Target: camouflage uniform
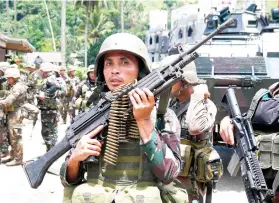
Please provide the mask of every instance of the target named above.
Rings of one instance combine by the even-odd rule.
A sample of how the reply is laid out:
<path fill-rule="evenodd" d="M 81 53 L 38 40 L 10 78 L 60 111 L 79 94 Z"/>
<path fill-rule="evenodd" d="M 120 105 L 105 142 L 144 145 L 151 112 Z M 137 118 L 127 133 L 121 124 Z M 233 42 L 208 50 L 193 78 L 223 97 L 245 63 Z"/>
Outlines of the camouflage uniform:
<path fill-rule="evenodd" d="M 253 99 L 249 109 L 246 115 L 251 118 L 252 124 L 255 131 L 254 131 L 258 145 L 259 151 L 259 162 L 266 180 L 267 185 L 269 189 L 273 189 L 272 188 L 273 181 L 279 168 L 279 131 L 279 127 L 278 123 L 279 117 L 278 110 L 279 112 L 279 81 L 268 88 L 270 89 L 262 89 L 257 92 Z M 279 190 L 277 187 L 277 193 L 276 198 L 278 202 Z"/>
<path fill-rule="evenodd" d="M 68 111 L 71 119 L 74 115 L 75 117 L 74 110 L 72 103 L 72 100 L 76 91 L 77 85 L 78 85 L 80 81 L 78 77 L 71 77 L 69 76 L 65 77 L 61 76 L 64 80 L 66 84 L 66 90 L 65 97 L 64 95 L 61 99 L 61 103 L 64 105 L 61 105 L 60 113 L 65 124 L 66 123 L 67 113 Z"/>
<path fill-rule="evenodd" d="M 28 87 L 28 92 L 27 97 L 28 103 L 33 104 L 35 104 L 36 98 L 37 94 L 38 96 L 39 89 L 40 89 L 42 85 L 43 79 L 40 73 L 40 70 L 38 70 L 31 72 L 28 76 L 28 82 L 26 83 Z"/>
<path fill-rule="evenodd" d="M 16 81 L 12 86 L 9 96 L 7 96 L 5 100 L 0 101 L 0 105 L 4 106 L 7 110 L 8 112 L 7 117 L 8 115 L 8 127 L 9 135 L 11 146 L 10 159 L 14 159 L 12 161 L 6 164 L 7 165 L 17 165 L 22 163 L 23 156 L 22 133 L 22 124 L 23 116 L 21 112 L 22 111 L 22 107 L 26 101 L 27 86 L 26 86 L 19 81 L 20 73 L 18 69 L 12 70 L 11 69 L 11 68 L 5 71 L 5 77 L 12 77 L 17 80 Z"/>
<path fill-rule="evenodd" d="M 65 90 L 63 85 L 61 85 L 63 81 L 56 77 L 55 73 L 52 72 L 57 68 L 53 65 L 49 63 L 44 63 L 42 64 L 41 65 L 40 70 L 47 73 L 48 77 L 43 80 L 42 86 L 40 90 L 39 96 L 43 95 L 44 99 L 38 98 L 38 106 L 41 112 L 41 118 L 42 128 L 41 133 L 46 145 L 48 151 L 56 144 L 57 140 L 57 130 L 58 116 L 58 112 L 59 108 L 57 98 L 59 98 L 59 95 L 63 94 Z M 47 91 L 51 89 L 52 88 L 56 89 L 55 90 L 55 91 L 50 93 Z"/>
<path fill-rule="evenodd" d="M 99 95 L 99 92 L 96 93 L 97 88 L 96 81 L 89 78 L 89 72 L 94 71 L 94 65 L 93 68 L 91 67 L 88 68 L 87 75 L 87 79 L 78 84 L 77 89 L 72 100 L 72 105 L 79 110 L 79 113 L 86 111 L 92 104 L 92 102 L 94 106 L 95 102 L 91 100 L 89 101 L 90 96 L 94 93 Z"/>
<path fill-rule="evenodd" d="M 159 132 L 155 127 L 151 133 L 151 140 L 143 144 L 139 137 L 131 139 L 125 143 L 119 143 L 118 158 L 115 166 L 104 164 L 104 148 L 108 141 L 102 146 L 102 151 L 99 160 L 99 164 L 87 165 L 87 169 L 80 163 L 78 178 L 74 183 L 67 182 L 66 175 L 68 164 L 68 159 L 72 152 L 67 156 L 66 161 L 61 168 L 61 179 L 64 186 L 66 186 L 64 196 L 64 202 L 113 202 L 117 203 L 124 202 L 155 202 L 161 203 L 162 201 L 158 184 L 163 183 L 169 183 L 175 179 L 179 174 L 181 161 L 180 156 L 180 149 L 179 145 L 180 135 L 180 127 L 178 121 L 172 110 L 168 110 L 164 117 L 166 127 Z M 125 33 L 113 35 L 107 38 L 102 45 L 98 56 L 96 65 L 97 69 L 97 77 L 102 83 L 102 62 L 101 58 L 106 51 L 113 50 L 119 50 L 118 45 L 123 50 L 128 51 L 137 55 L 141 63 L 139 76 L 148 73 L 150 65 L 147 50 L 143 42 L 138 38 L 133 35 Z M 156 114 L 155 109 L 150 116 L 155 126 Z M 87 183 L 82 184 L 74 188 L 69 186 L 83 183 L 86 179 Z M 183 193 L 184 195 L 180 202 L 185 202 L 187 195 Z M 87 172 L 87 178 L 83 177 L 85 172 Z M 178 192 L 175 187 L 173 193 Z M 106 129 L 102 132 L 106 135 Z M 130 46 L 130 49 L 124 47 Z M 116 47 L 110 47 L 111 45 Z M 71 193 L 73 190 L 73 196 Z"/>
<path fill-rule="evenodd" d="M 206 84 L 200 84 L 204 81 L 199 80 L 197 76 L 195 64 L 193 62 L 184 68 L 183 78 L 182 80 L 187 85 L 191 84 L 193 88 L 193 92 L 188 100 L 184 101 L 174 100 L 171 104 L 172 109 L 177 113 L 181 111 L 178 116 L 181 127 L 181 151 L 182 163 L 185 163 L 181 172 L 177 180 L 174 181 L 178 187 L 186 188 L 189 195 L 189 200 L 199 200 L 203 197 L 206 185 L 206 184 L 212 180 L 216 180 L 223 174 L 223 169 L 221 160 L 217 152 L 213 149 L 212 140 L 212 133 L 217 109 L 214 103 L 208 98 L 205 99 L 205 95 L 208 91 L 208 88 Z M 181 93 L 186 87 L 182 85 L 176 96 L 180 96 Z M 175 55 L 167 58 L 165 64 L 169 60 L 176 57 Z M 207 163 L 214 160 L 214 166 Z M 205 169 L 210 168 L 209 171 Z"/>
<path fill-rule="evenodd" d="M 3 108 L 1 109 L 0 110 L 0 155 L 1 155 L 0 159 L 8 155 L 9 151 L 8 131 L 7 124 L 7 119 Z M 5 79 L 4 74 L 5 70 L 9 67 L 9 64 L 6 62 L 0 62 L 0 101 L 4 99 L 8 96 L 9 86 L 9 85 L 6 81 L 6 77 Z"/>

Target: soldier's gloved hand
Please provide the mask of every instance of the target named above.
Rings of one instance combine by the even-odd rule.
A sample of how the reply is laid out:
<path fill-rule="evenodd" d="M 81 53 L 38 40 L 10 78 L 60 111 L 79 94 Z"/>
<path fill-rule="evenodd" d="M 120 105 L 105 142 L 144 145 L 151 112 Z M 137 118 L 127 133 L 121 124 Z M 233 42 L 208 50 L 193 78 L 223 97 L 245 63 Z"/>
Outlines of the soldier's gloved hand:
<path fill-rule="evenodd" d="M 93 138 L 103 129 L 103 126 L 100 126 L 98 127 L 88 134 L 82 137 L 78 142 L 76 147 L 73 151 L 72 155 L 71 156 L 71 160 L 81 162 L 83 161 L 91 155 L 95 156 L 99 156 L 101 151 L 102 144 L 96 139 Z"/>
<path fill-rule="evenodd" d="M 222 137 L 223 141 L 227 143 L 227 144 L 234 145 L 234 132 L 233 134 L 234 124 L 233 126 L 232 121 L 229 116 L 225 116 L 227 117 L 224 117 L 220 123 L 220 136 Z"/>

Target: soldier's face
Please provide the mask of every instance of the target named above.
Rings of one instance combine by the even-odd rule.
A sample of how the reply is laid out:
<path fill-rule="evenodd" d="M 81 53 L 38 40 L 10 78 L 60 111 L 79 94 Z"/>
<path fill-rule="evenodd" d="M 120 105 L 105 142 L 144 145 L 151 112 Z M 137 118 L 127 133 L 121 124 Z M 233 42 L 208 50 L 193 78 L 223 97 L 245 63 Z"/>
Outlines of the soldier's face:
<path fill-rule="evenodd" d="M 95 80 L 96 78 L 95 73 L 92 71 L 88 73 L 89 77 L 91 80 Z"/>
<path fill-rule="evenodd" d="M 15 83 L 15 79 L 11 77 L 8 77 L 7 80 L 10 85 L 13 85 Z"/>
<path fill-rule="evenodd" d="M 65 74 L 65 70 L 60 70 L 60 75 L 64 76 Z"/>
<path fill-rule="evenodd" d="M 75 71 L 71 71 L 69 72 L 71 76 L 75 76 Z"/>
<path fill-rule="evenodd" d="M 0 71 L 0 77 L 4 75 L 4 72 Z"/>
<path fill-rule="evenodd" d="M 112 51 L 107 53 L 104 57 L 104 76 L 106 84 L 109 89 L 112 90 L 120 85 L 130 83 L 134 83 L 135 79 L 139 78 L 138 77 L 139 71 L 138 60 L 136 56 L 128 52 L 124 51 Z"/>

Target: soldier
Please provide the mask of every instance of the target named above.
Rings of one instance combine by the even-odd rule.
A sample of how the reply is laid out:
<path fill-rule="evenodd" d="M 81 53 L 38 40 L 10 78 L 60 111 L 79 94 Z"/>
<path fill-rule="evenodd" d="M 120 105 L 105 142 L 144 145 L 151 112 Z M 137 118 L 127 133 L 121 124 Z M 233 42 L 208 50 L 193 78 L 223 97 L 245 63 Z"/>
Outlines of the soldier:
<path fill-rule="evenodd" d="M 88 68 L 87 73 L 87 78 L 86 80 L 81 82 L 78 86 L 74 96 L 72 100 L 72 103 L 74 107 L 79 109 L 79 113 L 82 112 L 83 112 L 88 109 L 88 108 L 92 103 L 93 102 L 90 98 L 90 101 L 89 99 L 94 91 L 96 90 L 97 85 L 95 73 L 95 67 L 94 65 L 90 65 Z"/>
<path fill-rule="evenodd" d="M 9 154 L 9 149 L 8 132 L 6 115 L 3 108 L 1 109 L 0 110 L 0 152 L 0 159 L 8 156 Z M 0 100 L 1 100 L 5 99 L 8 94 L 9 87 L 5 77 L 4 78 L 4 74 L 6 70 L 9 66 L 9 63 L 5 62 L 0 62 Z"/>
<path fill-rule="evenodd" d="M 249 109 L 247 113 L 248 118 L 250 118 L 253 127 L 257 142 L 259 150 L 259 160 L 262 171 L 269 189 L 273 189 L 272 187 L 273 181 L 279 168 L 279 157 L 278 153 L 279 143 L 279 124 L 278 126 L 279 116 L 278 112 L 279 110 L 279 81 L 268 88 L 270 89 L 261 89 L 257 92 L 253 98 Z M 220 124 L 220 134 L 223 140 L 230 145 L 234 145 L 234 137 L 232 120 L 228 117 L 223 118 Z M 279 202 L 279 188 L 277 188 L 273 202 Z"/>
<path fill-rule="evenodd" d="M 67 96 L 66 94 L 67 100 L 67 105 L 69 106 L 69 110 L 70 120 L 75 116 L 75 108 L 72 102 L 72 100 L 76 91 L 77 91 L 77 86 L 80 82 L 80 81 L 79 77 L 75 76 L 75 74 L 76 68 L 74 66 L 70 66 L 69 69 L 69 85 L 67 85 Z"/>
<path fill-rule="evenodd" d="M 204 198 L 205 188 L 213 181 L 217 181 L 222 174 L 223 168 L 219 154 L 213 149 L 212 140 L 213 128 L 217 111 L 215 104 L 208 98 L 209 96 L 208 88 L 204 81 L 198 79 L 196 71 L 196 67 L 194 62 L 191 62 L 184 70 L 182 79 L 173 86 L 171 92 L 173 99 L 170 105 L 175 112 L 181 125 L 181 151 L 182 163 L 184 163 L 183 170 L 175 182 L 178 187 L 186 188 L 188 194 L 189 202 L 196 200 L 198 201 Z M 168 64 L 168 60 L 172 61 L 178 55 L 173 55 L 164 59 L 162 62 Z M 215 160 L 213 165 L 207 163 L 213 160 Z M 205 177 L 211 177 L 211 179 Z"/>
<path fill-rule="evenodd" d="M 60 82 L 55 75 L 54 71 L 58 71 L 54 65 L 50 63 L 42 63 L 40 67 L 41 75 L 44 80 L 41 88 L 39 93 L 38 102 L 38 106 L 41 112 L 41 118 L 42 128 L 41 133 L 46 145 L 47 151 L 48 151 L 56 144 L 57 140 L 57 134 L 58 112 L 58 104 L 57 97 L 58 99 L 62 93 L 63 95 L 64 91 L 63 87 Z"/>
<path fill-rule="evenodd" d="M 87 182 L 76 187 L 72 196 L 64 192 L 65 202 L 67 197 L 74 202 L 152 202 L 162 202 L 157 184 L 160 182 L 169 183 L 177 177 L 180 170 L 180 165 L 181 161 L 180 156 L 179 142 L 180 138 L 180 127 L 177 119 L 171 110 L 168 110 L 165 116 L 166 127 L 159 132 L 154 125 L 154 118 L 152 112 L 156 114 L 153 110 L 155 103 L 154 94 L 145 88 L 141 89 L 137 88 L 130 92 L 128 96 L 133 106 L 133 116 L 139 131 L 137 135 L 132 139 L 125 143 L 119 142 L 118 159 L 116 166 L 104 164 L 104 146 L 109 143 L 108 139 L 105 144 L 93 139 L 96 134 L 104 128 L 100 126 L 87 135 L 83 136 L 74 148 L 70 152 L 61 168 L 61 178 L 64 186 L 76 185 L 85 182 L 84 174 L 87 170 Z M 142 41 L 136 36 L 126 33 L 119 33 L 110 36 L 102 43 L 96 62 L 96 73 L 98 78 L 98 82 L 105 82 L 104 90 L 117 91 L 120 85 L 134 83 L 136 79 L 140 79 L 150 72 L 150 63 L 147 49 Z M 83 162 L 90 155 L 99 156 L 99 163 L 85 169 Z M 185 197 L 182 197 L 179 202 L 185 202 Z"/>
<path fill-rule="evenodd" d="M 12 86 L 9 95 L 5 99 L 0 101 L 0 105 L 7 110 L 8 122 L 8 126 L 9 136 L 11 144 L 11 150 L 10 155 L 2 160 L 2 163 L 6 163 L 7 166 L 13 166 L 22 164 L 23 156 L 22 133 L 22 125 L 21 125 L 23 117 L 21 111 L 22 111 L 22 107 L 26 101 L 27 96 L 26 95 L 27 91 L 27 87 L 19 81 L 20 75 L 20 71 L 16 68 L 10 68 L 5 71 L 5 76 L 7 79 L 8 83 Z"/>

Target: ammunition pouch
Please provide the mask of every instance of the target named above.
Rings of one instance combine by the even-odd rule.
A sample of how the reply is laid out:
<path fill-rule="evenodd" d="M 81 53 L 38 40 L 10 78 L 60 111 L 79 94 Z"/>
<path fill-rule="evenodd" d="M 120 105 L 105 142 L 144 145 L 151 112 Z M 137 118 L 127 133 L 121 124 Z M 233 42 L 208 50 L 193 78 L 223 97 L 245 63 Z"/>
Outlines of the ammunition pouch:
<path fill-rule="evenodd" d="M 260 163 L 260 167 L 263 169 L 266 169 L 271 167 L 272 165 L 272 141 L 274 136 L 276 136 L 276 133 L 266 134 L 262 133 L 256 134 L 258 133 L 255 133 L 257 137 L 256 137 L 258 144 L 259 151 L 258 152 L 258 159 Z"/>
<path fill-rule="evenodd" d="M 255 134 L 259 136 L 255 137 L 257 138 L 258 147 L 259 149 L 258 158 L 260 163 L 260 167 L 263 169 L 267 169 L 271 167 L 275 170 L 279 170 L 279 134 L 277 133 L 268 133 L 258 132 Z"/>
<path fill-rule="evenodd" d="M 218 180 L 223 174 L 223 166 L 222 161 L 219 155 L 215 149 L 211 147 L 204 147 L 204 148 L 193 150 L 195 151 L 194 168 L 194 176 L 197 182 L 208 182 L 212 180 Z"/>
<path fill-rule="evenodd" d="M 272 146 L 272 169 L 277 170 L 279 170 L 279 136 L 277 133 L 275 137 L 274 135 Z"/>
<path fill-rule="evenodd" d="M 193 154 L 191 150 L 192 149 L 191 145 L 183 144 L 182 140 L 180 145 L 181 153 L 181 171 L 179 175 L 179 176 L 186 177 L 188 176 L 192 160 L 193 156 Z"/>

